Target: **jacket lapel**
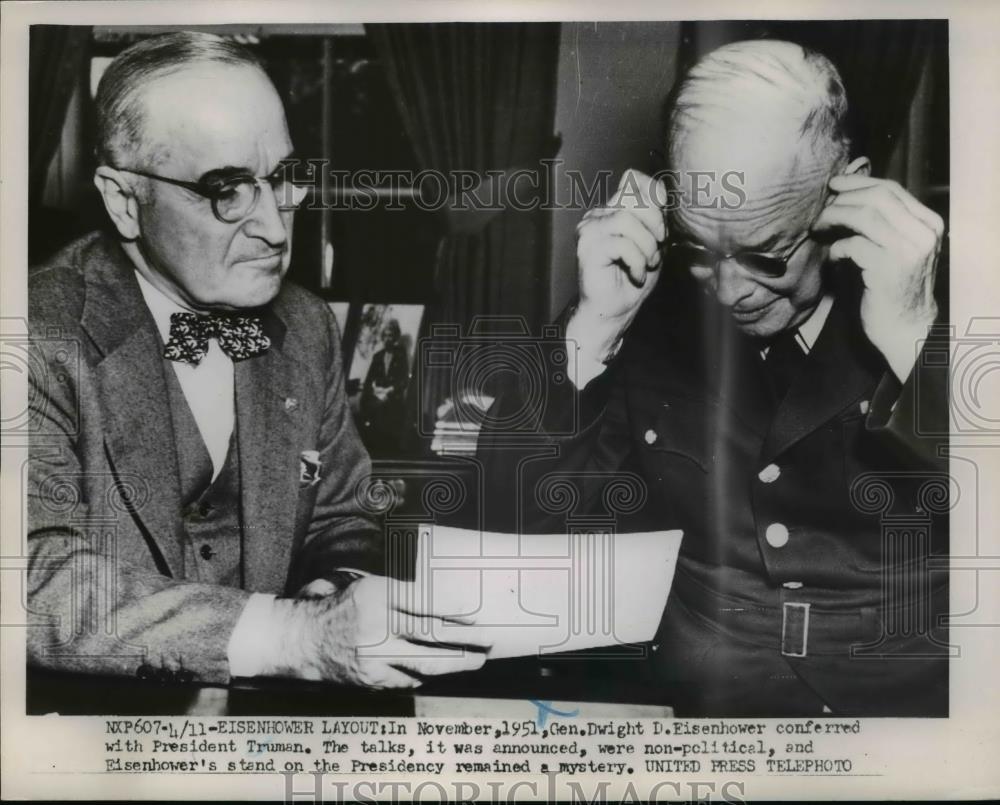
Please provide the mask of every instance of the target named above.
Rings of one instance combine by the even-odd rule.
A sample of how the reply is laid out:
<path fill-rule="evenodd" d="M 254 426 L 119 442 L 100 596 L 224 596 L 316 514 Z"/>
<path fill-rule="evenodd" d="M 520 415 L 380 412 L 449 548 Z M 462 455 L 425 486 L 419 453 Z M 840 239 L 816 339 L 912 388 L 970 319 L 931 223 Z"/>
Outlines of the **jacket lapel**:
<path fill-rule="evenodd" d="M 641 396 L 655 402 L 677 398 L 701 398 L 717 402 L 722 406 L 718 411 L 755 431 L 762 440 L 769 426 L 772 408 L 764 381 L 758 349 L 753 340 L 740 333 L 733 325 L 728 315 L 702 294 L 697 294 L 691 307 L 700 306 L 697 317 L 693 322 L 685 322 L 669 335 L 653 337 L 642 344 L 637 354 L 635 376 L 646 379 Z M 667 350 L 662 347 L 664 343 L 671 345 Z"/>
<path fill-rule="evenodd" d="M 284 322 L 272 311 L 265 316 L 265 327 L 272 342 L 271 349 L 258 356 L 235 364 L 236 413 L 241 479 L 240 489 L 245 533 L 245 585 L 249 589 L 279 592 L 283 588 L 290 558 L 298 499 L 302 417 L 310 416 L 305 405 L 322 398 L 312 386 L 307 369 L 286 348 Z"/>
<path fill-rule="evenodd" d="M 761 460 L 766 463 L 870 393 L 885 370 L 884 361 L 864 335 L 860 323 L 847 309 L 851 303 L 842 295 L 837 298 L 805 364 L 778 408 L 765 441 Z"/>
<path fill-rule="evenodd" d="M 154 322 L 142 297 L 131 262 L 116 242 L 106 237 L 99 244 L 85 274 L 87 290 L 81 324 L 104 357 L 96 366 L 94 371 L 104 424 L 104 439 L 111 461 L 122 483 L 131 483 L 124 476 L 132 476 L 151 491 L 147 502 L 134 513 L 141 522 L 164 571 L 178 579 L 184 576 L 180 514 L 180 488 L 174 434 L 168 402 L 164 363 L 159 357 L 162 347 Z"/>

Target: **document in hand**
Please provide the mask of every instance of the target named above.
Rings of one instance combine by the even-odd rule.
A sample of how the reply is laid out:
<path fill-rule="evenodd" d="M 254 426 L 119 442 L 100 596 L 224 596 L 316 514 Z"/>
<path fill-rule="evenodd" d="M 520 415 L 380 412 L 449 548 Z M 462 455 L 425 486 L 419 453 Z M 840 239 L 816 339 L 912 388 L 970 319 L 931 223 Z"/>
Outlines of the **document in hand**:
<path fill-rule="evenodd" d="M 555 534 L 508 534 L 432 526 L 421 527 L 414 584 L 410 591 L 420 599 L 422 610 L 482 626 L 493 640 L 490 659 L 580 650 L 651 640 L 656 632 L 672 582 L 682 535 L 681 530 L 633 533 L 615 533 L 597 530 Z M 436 641 L 448 642 L 450 632 L 461 628 L 445 624 L 433 634 Z"/>

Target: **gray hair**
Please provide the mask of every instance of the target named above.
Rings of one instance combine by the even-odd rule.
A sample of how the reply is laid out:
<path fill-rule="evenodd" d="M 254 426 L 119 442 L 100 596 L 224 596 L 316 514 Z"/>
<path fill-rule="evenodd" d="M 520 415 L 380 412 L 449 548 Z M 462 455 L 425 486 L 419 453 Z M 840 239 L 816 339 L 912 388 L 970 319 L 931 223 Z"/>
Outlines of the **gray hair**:
<path fill-rule="evenodd" d="M 144 124 L 141 90 L 148 82 L 180 71 L 188 65 L 202 63 L 217 63 L 255 67 L 263 71 L 263 63 L 251 50 L 233 40 L 202 32 L 181 31 L 162 35 L 143 40 L 122 51 L 108 66 L 99 83 L 95 99 L 97 138 L 97 156 L 100 163 L 122 166 L 122 161 L 136 156 L 144 146 Z"/>
<path fill-rule="evenodd" d="M 741 114 L 764 121 L 778 110 L 788 111 L 779 124 L 797 126 L 800 137 L 813 148 L 813 152 L 834 162 L 846 161 L 851 153 L 847 122 L 848 104 L 843 82 L 835 66 L 822 54 L 797 44 L 775 40 L 738 41 L 721 47 L 701 58 L 680 82 L 668 111 L 668 142 L 672 158 L 678 145 L 692 126 L 717 119 L 720 115 Z"/>

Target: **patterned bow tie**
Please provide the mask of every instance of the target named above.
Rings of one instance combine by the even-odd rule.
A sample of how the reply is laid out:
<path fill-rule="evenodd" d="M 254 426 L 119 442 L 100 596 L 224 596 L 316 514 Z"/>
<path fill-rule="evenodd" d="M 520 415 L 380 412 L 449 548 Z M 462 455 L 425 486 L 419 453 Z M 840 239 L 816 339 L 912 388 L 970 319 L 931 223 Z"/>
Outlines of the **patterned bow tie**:
<path fill-rule="evenodd" d="M 238 316 L 214 314 L 202 315 L 189 312 L 176 312 L 171 314 L 170 337 L 164 349 L 164 357 L 173 361 L 179 361 L 197 365 L 207 353 L 209 338 L 216 338 L 222 351 L 235 362 L 258 355 L 269 348 L 270 340 L 263 332 L 261 320 L 258 316 Z"/>

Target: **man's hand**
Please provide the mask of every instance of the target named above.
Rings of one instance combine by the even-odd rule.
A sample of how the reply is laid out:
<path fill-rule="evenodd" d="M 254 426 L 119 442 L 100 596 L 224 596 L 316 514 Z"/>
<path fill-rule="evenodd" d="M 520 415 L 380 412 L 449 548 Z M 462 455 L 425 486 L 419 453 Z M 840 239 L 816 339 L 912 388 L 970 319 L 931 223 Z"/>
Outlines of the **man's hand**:
<path fill-rule="evenodd" d="M 834 196 L 817 220 L 813 230 L 822 231 L 837 227 L 856 233 L 832 244 L 829 254 L 832 260 L 850 259 L 860 269 L 864 287 L 861 303 L 861 320 L 868 338 L 882 353 L 900 382 L 905 382 L 916 360 L 918 341 L 925 337 L 937 314 L 937 306 L 933 296 L 934 276 L 944 230 L 943 220 L 895 182 L 858 175 L 844 175 L 831 178 L 829 186 Z"/>
<path fill-rule="evenodd" d="M 323 598 L 279 599 L 275 600 L 276 633 L 281 636 L 262 674 L 363 685 L 372 688 L 411 688 L 419 685 L 423 676 L 479 669 L 484 664 L 490 643 L 478 627 L 458 625 L 431 612 L 423 612 L 410 603 L 416 600 L 411 583 L 390 581 L 383 576 L 365 576 Z M 462 632 L 448 647 L 435 642 L 435 631 L 447 622 L 450 635 Z M 405 601 L 391 600 L 403 596 Z"/>
<path fill-rule="evenodd" d="M 640 306 L 656 285 L 661 259 L 660 247 L 667 235 L 662 206 L 667 196 L 664 184 L 636 170 L 629 170 L 623 175 L 616 192 L 607 206 L 588 211 L 578 226 L 577 252 L 579 279 L 579 304 L 566 335 L 580 344 L 581 351 L 589 358 L 602 359 L 634 318 Z"/>

